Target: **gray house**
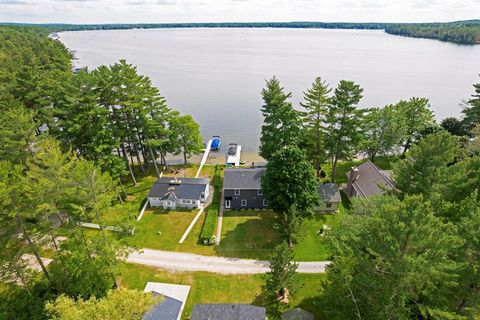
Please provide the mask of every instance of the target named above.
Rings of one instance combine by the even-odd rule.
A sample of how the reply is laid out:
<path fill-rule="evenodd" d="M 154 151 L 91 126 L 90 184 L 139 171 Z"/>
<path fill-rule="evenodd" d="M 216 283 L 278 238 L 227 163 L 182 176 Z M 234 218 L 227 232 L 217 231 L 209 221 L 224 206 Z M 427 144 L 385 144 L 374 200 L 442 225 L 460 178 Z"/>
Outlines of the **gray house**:
<path fill-rule="evenodd" d="M 315 208 L 315 211 L 322 213 L 334 213 L 338 212 L 340 203 L 341 203 L 341 198 L 338 185 L 334 183 L 328 183 L 324 184 L 318 184 L 318 192 L 321 200 L 321 204 Z"/>
<path fill-rule="evenodd" d="M 266 310 L 264 307 L 260 307 L 247 304 L 195 304 L 191 315 L 189 320 L 260 320 L 266 320 Z"/>
<path fill-rule="evenodd" d="M 386 191 L 395 189 L 391 176 L 391 171 L 385 170 L 381 170 L 370 161 L 368 161 L 357 167 L 354 167 L 347 173 L 348 181 L 346 188 L 344 190 L 348 197 L 360 197 L 365 198 L 374 195 L 384 194 Z"/>
<path fill-rule="evenodd" d="M 142 320 L 180 320 L 190 290 L 190 286 L 164 283 L 148 282 L 143 292 L 151 292 L 155 298 L 161 295 L 162 299 L 149 310 L 142 318 Z"/>
<path fill-rule="evenodd" d="M 194 209 L 200 207 L 201 203 L 205 202 L 209 195 L 209 179 L 193 178 L 176 178 L 164 177 L 156 180 L 147 197 L 152 207 L 161 207 L 174 210 L 178 208 Z"/>
<path fill-rule="evenodd" d="M 233 168 L 225 168 L 224 173 L 223 196 L 225 209 L 239 210 L 244 209 L 268 209 L 268 201 L 264 198 L 261 186 L 261 177 L 266 172 L 266 168 L 251 168 L 247 169 Z"/>

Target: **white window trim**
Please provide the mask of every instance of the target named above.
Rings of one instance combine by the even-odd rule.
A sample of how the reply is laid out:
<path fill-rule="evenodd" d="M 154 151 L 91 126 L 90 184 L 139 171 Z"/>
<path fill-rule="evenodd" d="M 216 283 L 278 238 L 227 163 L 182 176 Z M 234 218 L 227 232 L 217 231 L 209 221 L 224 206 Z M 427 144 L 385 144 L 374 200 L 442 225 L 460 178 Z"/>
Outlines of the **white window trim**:
<path fill-rule="evenodd" d="M 240 189 L 235 189 L 234 191 L 234 195 L 240 195 Z"/>
<path fill-rule="evenodd" d="M 257 190 L 257 195 L 263 195 L 263 191 L 260 189 Z"/>
<path fill-rule="evenodd" d="M 263 201 L 263 206 L 268 206 L 268 201 L 269 200 L 265 199 Z"/>
<path fill-rule="evenodd" d="M 248 201 L 246 199 L 242 199 L 241 202 L 241 206 L 244 207 L 248 205 Z"/>

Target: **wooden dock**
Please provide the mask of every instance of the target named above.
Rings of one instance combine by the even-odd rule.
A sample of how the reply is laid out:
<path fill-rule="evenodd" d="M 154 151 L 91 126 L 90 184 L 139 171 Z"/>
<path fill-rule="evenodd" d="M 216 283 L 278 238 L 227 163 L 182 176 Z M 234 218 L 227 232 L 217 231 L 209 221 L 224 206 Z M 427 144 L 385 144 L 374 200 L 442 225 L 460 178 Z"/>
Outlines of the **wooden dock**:
<path fill-rule="evenodd" d="M 213 140 L 211 138 L 207 143 L 205 151 L 202 158 L 197 172 L 195 176 L 195 178 L 198 178 L 199 174 L 200 174 L 201 170 L 206 162 L 211 149 L 211 145 Z"/>

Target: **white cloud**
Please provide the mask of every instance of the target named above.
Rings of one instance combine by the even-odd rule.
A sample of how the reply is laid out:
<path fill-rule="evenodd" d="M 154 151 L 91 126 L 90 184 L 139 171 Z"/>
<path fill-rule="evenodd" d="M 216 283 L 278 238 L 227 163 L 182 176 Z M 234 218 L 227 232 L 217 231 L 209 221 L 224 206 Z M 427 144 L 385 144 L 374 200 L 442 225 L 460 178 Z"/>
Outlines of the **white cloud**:
<path fill-rule="evenodd" d="M 0 0 L 0 21 L 45 23 L 50 22 L 83 23 L 133 23 L 150 22 L 154 23 L 171 22 L 208 22 L 231 21 L 341 21 L 364 22 L 368 21 L 389 22 L 421 22 L 463 20 L 476 18 L 480 16 L 480 0 L 129 0 L 128 0 Z"/>

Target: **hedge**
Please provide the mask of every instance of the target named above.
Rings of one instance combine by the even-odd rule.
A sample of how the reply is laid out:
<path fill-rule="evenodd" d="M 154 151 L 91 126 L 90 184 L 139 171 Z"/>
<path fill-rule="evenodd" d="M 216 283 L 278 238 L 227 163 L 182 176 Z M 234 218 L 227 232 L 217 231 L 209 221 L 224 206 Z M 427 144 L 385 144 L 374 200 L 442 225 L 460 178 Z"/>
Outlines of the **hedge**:
<path fill-rule="evenodd" d="M 216 238 L 214 234 L 215 233 L 216 219 L 218 210 L 217 206 L 213 204 L 209 206 L 200 237 L 201 242 L 206 245 L 212 245 L 216 243 Z"/>

